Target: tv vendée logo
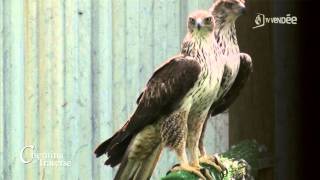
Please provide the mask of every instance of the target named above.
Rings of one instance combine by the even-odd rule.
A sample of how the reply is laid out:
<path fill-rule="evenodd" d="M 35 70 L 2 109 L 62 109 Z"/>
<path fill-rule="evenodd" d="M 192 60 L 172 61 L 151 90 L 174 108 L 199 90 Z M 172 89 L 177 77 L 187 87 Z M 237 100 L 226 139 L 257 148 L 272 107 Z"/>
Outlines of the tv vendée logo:
<path fill-rule="evenodd" d="M 257 25 L 252 28 L 254 29 L 259 28 L 265 26 L 265 25 L 270 23 L 273 24 L 281 24 L 296 25 L 298 22 L 298 18 L 295 16 L 291 16 L 291 14 L 287 14 L 286 16 L 280 17 L 266 17 L 265 14 L 257 13 L 257 15 L 255 19 L 255 24 Z"/>

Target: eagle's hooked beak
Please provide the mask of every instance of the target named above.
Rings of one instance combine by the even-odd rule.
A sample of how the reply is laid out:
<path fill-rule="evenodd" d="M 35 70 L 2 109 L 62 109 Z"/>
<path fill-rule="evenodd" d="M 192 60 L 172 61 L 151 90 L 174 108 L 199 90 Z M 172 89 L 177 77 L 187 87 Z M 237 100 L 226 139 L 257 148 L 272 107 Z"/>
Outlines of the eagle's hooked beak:
<path fill-rule="evenodd" d="M 203 23 L 201 19 L 197 19 L 196 22 L 196 27 L 199 31 L 203 26 Z"/>
<path fill-rule="evenodd" d="M 239 11 L 241 15 L 242 13 L 242 15 L 246 13 L 246 7 L 243 2 L 242 4 L 241 2 L 240 7 Z"/>
<path fill-rule="evenodd" d="M 243 6 L 240 10 L 240 14 L 242 14 L 242 15 L 246 13 L 246 8 L 244 7 Z"/>

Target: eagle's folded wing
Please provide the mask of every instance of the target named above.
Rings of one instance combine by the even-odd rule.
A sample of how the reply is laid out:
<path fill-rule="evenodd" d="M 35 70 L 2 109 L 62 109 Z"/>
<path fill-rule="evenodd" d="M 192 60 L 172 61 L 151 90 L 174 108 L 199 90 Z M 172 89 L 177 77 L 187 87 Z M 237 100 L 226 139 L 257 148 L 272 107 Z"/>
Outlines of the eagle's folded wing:
<path fill-rule="evenodd" d="M 176 56 L 171 59 L 154 72 L 154 73 L 148 82 L 144 91 L 140 96 L 138 105 L 134 113 L 124 126 L 112 137 L 96 148 L 95 153 L 97 157 L 107 153 L 109 158 L 106 162 L 107 165 L 115 166 L 115 165 L 119 164 L 130 142 L 130 139 L 145 127 L 157 121 L 162 117 L 167 115 L 173 111 L 188 92 L 194 85 L 198 78 L 198 76 L 201 70 L 199 63 L 187 57 L 180 55 L 182 56 Z"/>
<path fill-rule="evenodd" d="M 249 76 L 252 71 L 252 62 L 251 58 L 248 54 L 242 53 L 240 55 L 240 64 L 239 71 L 235 80 L 231 87 L 225 95 L 211 106 L 210 110 L 211 114 L 211 116 L 214 116 L 223 112 L 232 104 L 239 95 L 242 89 L 247 81 Z"/>

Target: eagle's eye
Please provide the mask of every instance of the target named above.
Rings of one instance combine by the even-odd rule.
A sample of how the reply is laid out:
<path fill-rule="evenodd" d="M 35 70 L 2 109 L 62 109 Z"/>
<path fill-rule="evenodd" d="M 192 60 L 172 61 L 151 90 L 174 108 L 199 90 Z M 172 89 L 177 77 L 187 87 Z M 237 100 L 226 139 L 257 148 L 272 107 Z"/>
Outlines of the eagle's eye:
<path fill-rule="evenodd" d="M 193 25 L 195 25 L 196 21 L 194 18 L 189 18 L 189 23 Z"/>
<path fill-rule="evenodd" d="M 212 17 L 208 17 L 204 19 L 204 23 L 207 24 L 211 24 L 212 22 Z"/>
<path fill-rule="evenodd" d="M 233 3 L 231 2 L 225 2 L 225 7 L 229 9 L 231 9 L 233 7 Z"/>

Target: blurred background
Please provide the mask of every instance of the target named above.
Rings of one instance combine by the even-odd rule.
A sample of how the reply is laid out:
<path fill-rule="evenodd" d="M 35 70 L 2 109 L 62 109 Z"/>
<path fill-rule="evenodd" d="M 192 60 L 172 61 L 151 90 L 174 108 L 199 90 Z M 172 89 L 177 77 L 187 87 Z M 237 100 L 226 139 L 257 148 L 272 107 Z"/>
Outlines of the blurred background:
<path fill-rule="evenodd" d="M 95 147 L 121 127 L 136 107 L 135 101 L 154 69 L 170 57 L 178 53 L 180 49 L 180 44 L 186 32 L 186 19 L 189 12 L 198 9 L 208 9 L 212 4 L 212 0 L 55 0 L 48 1 L 37 0 L 0 0 L 0 7 L 0 120 L 0 179 L 112 179 L 115 171 L 103 165 L 105 158 L 96 159 L 93 154 Z M 254 71 L 240 96 L 231 108 L 211 121 L 207 131 L 205 143 L 210 153 L 224 152 L 232 145 L 246 139 L 255 139 L 275 155 L 275 171 L 271 168 L 260 172 L 259 179 L 298 179 L 298 122 L 299 112 L 297 108 L 299 91 L 295 87 L 299 86 L 298 68 L 297 45 L 299 43 L 297 26 L 281 25 L 270 25 L 257 29 L 253 29 L 256 13 L 262 13 L 269 17 L 274 16 L 284 16 L 289 13 L 298 16 L 299 12 L 298 5 L 290 0 L 284 2 L 251 0 L 247 2 L 247 14 L 239 18 L 237 25 L 237 31 L 240 49 L 253 57 Z M 28 164 L 23 164 L 20 157 L 21 151 L 27 145 L 33 145 L 36 153 L 58 153 L 63 155 L 63 160 L 72 162 L 70 167 L 45 167 L 35 160 Z M 153 179 L 159 179 L 177 161 L 166 151 L 157 166 Z M 32 150 L 28 149 L 24 154 L 24 159 L 30 159 Z"/>

